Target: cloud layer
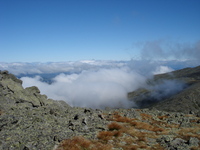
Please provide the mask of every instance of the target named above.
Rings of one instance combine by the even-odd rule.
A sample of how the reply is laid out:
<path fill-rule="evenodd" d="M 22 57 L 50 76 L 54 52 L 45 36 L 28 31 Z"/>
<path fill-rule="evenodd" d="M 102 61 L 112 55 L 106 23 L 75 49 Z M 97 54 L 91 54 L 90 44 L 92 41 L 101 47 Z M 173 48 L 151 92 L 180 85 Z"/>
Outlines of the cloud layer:
<path fill-rule="evenodd" d="M 153 91 L 151 97 L 152 99 L 159 100 L 164 97 L 168 95 L 173 94 L 181 90 L 182 90 L 182 84 L 176 81 L 163 81 L 163 82 L 153 86 L 147 85 L 146 80 L 152 77 L 156 73 L 164 73 L 173 70 L 166 66 L 155 66 L 152 63 L 148 73 L 146 70 L 141 71 L 140 65 L 138 65 L 138 68 L 133 69 L 133 65 L 117 68 L 115 67 L 109 69 L 105 68 L 101 68 L 97 70 L 87 70 L 80 73 L 66 74 L 62 73 L 54 77 L 51 84 L 45 83 L 40 76 L 30 77 L 22 77 L 21 79 L 23 82 L 23 87 L 37 86 L 40 90 L 42 94 L 46 94 L 50 98 L 57 100 L 62 100 L 66 101 L 69 105 L 73 106 L 82 107 L 87 107 L 97 109 L 103 109 L 107 107 L 114 108 L 128 108 L 137 107 L 133 101 L 128 100 L 128 93 L 133 91 L 139 88 L 145 88 Z"/>
<path fill-rule="evenodd" d="M 103 108 L 108 107 L 117 108 L 121 107 L 125 108 L 129 108 L 134 106 L 133 102 L 128 101 L 127 97 L 127 93 L 141 86 L 145 83 L 145 77 L 129 70 L 128 68 L 113 68 L 111 69 L 100 69 L 97 71 L 84 71 L 79 74 L 70 74 L 72 75 L 61 74 L 55 77 L 52 84 L 49 84 L 42 82 L 39 76 L 33 77 L 35 78 L 25 77 L 21 78 L 24 87 L 28 87 L 34 85 L 38 86 L 42 93 L 48 95 L 48 97 L 58 100 L 64 100 L 72 106 L 86 107 L 95 108 Z"/>
<path fill-rule="evenodd" d="M 41 62 L 29 63 L 18 62 L 12 63 L 0 62 L 0 70 L 7 70 L 12 73 L 16 75 L 26 74 L 30 75 L 31 74 L 42 74 L 61 73 L 65 72 L 70 73 L 79 73 L 84 70 L 97 70 L 100 68 L 106 68 L 121 67 L 127 64 L 127 61 L 110 61 L 92 60 L 86 60 L 84 61 L 78 61 L 70 62 L 72 61 L 62 62 L 55 62 L 39 63 Z"/>

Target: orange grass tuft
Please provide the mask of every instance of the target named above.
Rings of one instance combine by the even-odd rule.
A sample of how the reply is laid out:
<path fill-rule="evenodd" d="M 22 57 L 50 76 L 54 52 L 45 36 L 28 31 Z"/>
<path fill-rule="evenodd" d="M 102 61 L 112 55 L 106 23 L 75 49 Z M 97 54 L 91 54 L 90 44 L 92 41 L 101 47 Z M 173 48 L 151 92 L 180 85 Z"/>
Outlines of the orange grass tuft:
<path fill-rule="evenodd" d="M 138 141 L 136 142 L 142 141 L 146 141 L 146 137 L 153 137 L 153 134 L 148 133 L 146 132 L 142 132 L 138 130 L 130 128 L 130 129 L 125 132 L 132 137 L 135 142 Z"/>
<path fill-rule="evenodd" d="M 99 134 L 97 136 L 97 138 L 101 140 L 106 141 L 113 139 L 113 138 L 121 136 L 122 132 L 123 131 L 103 131 L 99 132 Z"/>
<path fill-rule="evenodd" d="M 193 119 L 189 121 L 192 123 L 200 123 L 200 119 Z"/>
<path fill-rule="evenodd" d="M 112 146 L 108 144 L 103 144 L 97 141 L 91 141 L 86 139 L 82 137 L 74 137 L 73 139 L 69 139 L 62 141 L 58 148 L 55 150 L 108 150 L 112 149 Z"/>
<path fill-rule="evenodd" d="M 88 149 L 91 143 L 90 141 L 85 139 L 82 137 L 74 137 L 73 139 L 69 139 L 62 141 L 60 145 L 57 149 L 58 150 L 77 150 L 84 149 Z"/>
<path fill-rule="evenodd" d="M 118 137 L 122 135 L 122 131 L 113 131 L 113 136 Z"/>
<path fill-rule="evenodd" d="M 183 128 L 178 131 L 179 136 L 184 139 L 187 140 L 191 139 L 189 138 L 191 137 L 195 137 L 199 139 L 200 141 L 200 135 L 196 133 L 199 132 L 200 132 L 200 128 L 196 127 L 192 127 L 194 128 Z"/>
<path fill-rule="evenodd" d="M 112 122 L 112 123 L 108 125 L 108 129 L 112 131 L 113 130 L 119 130 L 123 128 L 122 126 L 115 122 Z"/>
<path fill-rule="evenodd" d="M 199 147 L 192 147 L 191 150 L 199 150 Z"/>
<path fill-rule="evenodd" d="M 142 141 L 146 142 L 146 135 L 144 134 L 139 134 L 141 135 L 138 135 L 137 139 L 138 137 L 137 141 L 139 142 L 143 142 Z"/>
<path fill-rule="evenodd" d="M 139 115 L 141 116 L 143 120 L 148 119 L 152 119 L 152 116 L 148 114 L 142 113 Z"/>
<path fill-rule="evenodd" d="M 149 138 L 155 140 L 161 136 L 165 134 L 173 134 L 177 137 L 179 137 L 183 139 L 188 140 L 192 137 L 197 137 L 200 141 L 200 135 L 196 134 L 199 132 L 200 126 L 198 123 L 200 118 L 196 118 L 190 121 L 193 127 L 183 128 L 179 126 L 181 124 L 169 123 L 164 119 L 170 117 L 166 115 L 158 116 L 158 119 L 154 119 L 151 115 L 144 113 L 139 114 L 143 120 L 138 120 L 137 118 L 133 118 L 123 117 L 123 114 L 119 114 L 117 111 L 113 114 L 109 114 L 106 118 L 110 121 L 116 121 L 108 124 L 108 131 L 103 131 L 99 132 L 97 136 L 97 140 L 93 140 L 91 141 L 86 139 L 82 137 L 76 137 L 72 139 L 64 140 L 58 148 L 61 148 L 55 150 L 109 150 L 113 148 L 121 148 L 125 150 L 135 150 L 139 149 L 154 150 L 161 150 L 165 148 L 158 143 L 154 145 L 149 144 Z M 195 150 L 198 148 L 194 147 L 191 149 Z M 136 110 L 139 111 L 141 110 Z"/>
<path fill-rule="evenodd" d="M 131 122 L 131 119 L 126 117 L 123 117 L 117 114 L 112 117 L 114 118 L 113 121 L 122 122 L 126 123 Z"/>
<path fill-rule="evenodd" d="M 133 137 L 129 136 L 125 136 L 127 137 L 124 137 L 124 141 L 125 141 L 127 145 L 129 145 L 133 144 L 133 139 L 134 141 Z"/>
<path fill-rule="evenodd" d="M 107 144 L 103 144 L 98 142 L 96 144 L 95 142 L 91 150 L 111 150 L 112 149 L 112 145 Z"/>
<path fill-rule="evenodd" d="M 154 126 L 144 122 L 131 122 L 130 124 L 134 126 L 135 128 L 139 129 L 143 129 L 156 132 L 160 132 L 164 131 L 164 129 Z"/>
<path fill-rule="evenodd" d="M 139 148 L 144 149 L 148 148 L 147 147 L 146 145 L 142 145 L 140 146 L 139 147 Z"/>
<path fill-rule="evenodd" d="M 130 145 L 129 146 L 125 146 L 124 145 L 123 150 L 137 150 L 139 147 L 136 145 Z"/>
<path fill-rule="evenodd" d="M 163 119 L 170 117 L 166 115 L 162 116 L 158 116 L 157 118 L 161 119 L 159 120 L 165 120 Z"/>
<path fill-rule="evenodd" d="M 97 138 L 103 140 L 103 141 L 107 141 L 112 139 L 113 133 L 110 131 L 102 131 L 98 133 Z"/>

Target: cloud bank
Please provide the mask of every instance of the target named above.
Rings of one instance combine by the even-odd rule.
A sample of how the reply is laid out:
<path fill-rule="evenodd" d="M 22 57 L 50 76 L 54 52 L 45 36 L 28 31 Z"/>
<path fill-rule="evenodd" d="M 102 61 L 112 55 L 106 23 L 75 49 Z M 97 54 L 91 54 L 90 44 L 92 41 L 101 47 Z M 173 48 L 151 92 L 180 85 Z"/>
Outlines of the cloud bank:
<path fill-rule="evenodd" d="M 61 73 L 65 72 L 70 73 L 79 73 L 83 71 L 84 70 L 97 70 L 100 68 L 106 68 L 121 67 L 125 65 L 126 65 L 127 61 L 111 61 L 93 60 L 86 60 L 82 61 L 77 61 L 57 62 L 49 62 L 43 63 L 37 62 L 33 63 L 19 62 L 12 63 L 0 62 L 0 70 L 7 70 L 12 73 L 16 75 L 21 75 L 21 74 L 25 75 L 36 74 L 44 74 Z"/>
<path fill-rule="evenodd" d="M 70 106 L 83 107 L 87 107 L 95 109 L 103 109 L 107 107 L 114 108 L 127 108 L 138 107 L 134 102 L 128 99 L 128 93 L 143 87 L 152 91 L 151 98 L 157 101 L 166 96 L 178 92 L 183 89 L 181 83 L 176 81 L 164 81 L 161 83 L 152 86 L 147 84 L 147 79 L 151 78 L 155 73 L 164 73 L 173 70 L 166 66 L 155 66 L 148 70 L 148 74 L 145 69 L 143 74 L 139 68 L 132 69 L 133 66 L 125 66 L 127 67 L 116 68 L 116 67 L 108 69 L 106 68 L 101 68 L 97 70 L 87 70 L 80 73 L 66 74 L 62 73 L 54 77 L 51 84 L 45 83 L 40 76 L 30 77 L 22 77 L 23 85 L 24 88 L 29 87 L 34 85 L 38 87 L 42 93 L 55 100 L 63 100 L 67 102 Z M 151 64 L 152 67 L 155 64 Z"/>
<path fill-rule="evenodd" d="M 23 80 L 23 86 L 28 87 L 34 85 L 38 86 L 42 93 L 48 95 L 48 97 L 53 99 L 60 100 L 65 100 L 69 105 L 82 107 L 99 108 L 111 107 L 112 108 L 122 108 L 120 107 L 127 108 L 134 107 L 134 103 L 127 100 L 127 93 L 138 88 L 139 87 L 145 84 L 145 80 L 146 78 L 141 75 L 137 74 L 136 72 L 132 72 L 129 68 L 113 68 L 111 69 L 100 69 L 97 71 L 84 71 L 79 74 L 70 74 L 72 75 L 61 74 L 55 77 L 52 84 L 48 84 L 41 81 L 41 77 L 37 76 L 33 78 L 27 77 L 22 77 L 21 80 Z"/>

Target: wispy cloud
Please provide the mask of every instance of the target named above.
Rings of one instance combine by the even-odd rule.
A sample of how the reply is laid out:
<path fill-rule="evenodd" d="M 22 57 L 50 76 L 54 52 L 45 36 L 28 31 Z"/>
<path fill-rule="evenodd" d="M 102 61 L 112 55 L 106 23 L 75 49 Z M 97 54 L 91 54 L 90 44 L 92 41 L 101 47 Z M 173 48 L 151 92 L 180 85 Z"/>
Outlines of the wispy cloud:
<path fill-rule="evenodd" d="M 199 41 L 192 43 L 183 43 L 166 40 L 157 40 L 153 41 L 149 41 L 137 44 L 136 43 L 136 47 L 138 44 L 141 51 L 141 58 L 144 59 L 153 60 L 155 59 L 160 60 L 164 59 L 167 60 L 171 59 L 184 60 L 194 60 L 200 62 L 200 41 Z"/>

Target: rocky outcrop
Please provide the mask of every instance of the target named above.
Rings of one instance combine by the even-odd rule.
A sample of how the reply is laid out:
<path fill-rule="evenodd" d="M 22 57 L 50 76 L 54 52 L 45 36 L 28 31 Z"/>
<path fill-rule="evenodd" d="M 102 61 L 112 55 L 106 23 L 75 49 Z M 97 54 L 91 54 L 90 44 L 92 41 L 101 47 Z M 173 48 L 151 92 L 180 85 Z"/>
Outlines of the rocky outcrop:
<path fill-rule="evenodd" d="M 112 109 L 108 108 L 104 110 L 96 110 L 85 108 L 71 107 L 63 101 L 57 101 L 47 98 L 47 96 L 40 94 L 40 90 L 36 87 L 31 87 L 24 89 L 22 86 L 22 81 L 6 71 L 0 71 L 0 149 L 5 150 L 39 150 L 66 149 L 71 149 L 70 144 L 74 147 L 78 146 L 77 140 L 73 140 L 74 137 L 83 137 L 82 144 L 87 139 L 85 146 L 90 146 L 86 149 L 92 149 L 92 144 L 97 149 L 102 149 L 103 145 L 109 145 L 108 148 L 121 149 L 150 149 L 153 147 L 159 149 L 167 149 L 171 150 L 176 149 L 197 149 L 200 145 L 200 118 L 195 114 L 174 113 L 157 110 L 155 106 L 153 109 Z M 191 93 L 186 91 L 185 95 L 187 96 Z M 67 142 L 67 148 L 63 144 Z M 197 85 L 193 84 L 195 90 Z M 78 147 L 80 150 L 84 145 Z M 193 95 L 198 93 L 197 90 Z"/>
<path fill-rule="evenodd" d="M 89 139 L 79 137 L 75 137 L 71 139 L 67 139 L 61 142 L 61 144 L 55 150 L 65 150 L 78 149 L 101 150 L 109 150 L 114 149 L 118 150 L 125 149 L 135 149 L 142 150 L 140 149 L 151 150 L 157 149 L 162 150 L 178 150 L 176 149 L 185 150 L 189 150 L 191 149 L 198 150 L 200 145 L 200 118 L 193 115 L 188 115 L 181 113 L 174 113 L 164 112 L 156 110 L 142 109 L 129 109 L 127 110 L 122 109 L 118 110 L 113 110 L 103 114 L 108 117 L 107 119 L 111 121 L 108 125 L 106 130 L 102 131 L 97 134 L 97 139 L 87 140 Z"/>
<path fill-rule="evenodd" d="M 6 71 L 2 71 L 0 74 L 0 140 L 0 149 L 5 150 L 9 149 L 10 150 L 25 150 L 52 149 L 56 143 L 60 142 L 61 140 L 69 138 L 73 136 L 82 135 L 89 138 L 95 138 L 96 132 L 104 130 L 108 121 L 105 120 L 102 116 L 102 111 L 83 108 L 73 108 L 69 106 L 69 105 L 62 101 L 56 101 L 49 99 L 44 95 L 41 95 L 39 89 L 36 87 L 31 87 L 23 89 L 22 85 L 22 81 L 10 74 Z"/>

